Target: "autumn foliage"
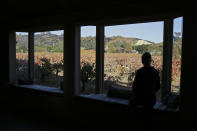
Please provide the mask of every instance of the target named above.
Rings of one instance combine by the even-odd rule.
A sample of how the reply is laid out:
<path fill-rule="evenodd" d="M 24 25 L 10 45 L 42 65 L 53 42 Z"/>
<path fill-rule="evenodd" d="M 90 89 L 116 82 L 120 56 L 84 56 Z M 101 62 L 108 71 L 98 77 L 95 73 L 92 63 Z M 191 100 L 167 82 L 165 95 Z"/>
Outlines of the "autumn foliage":
<path fill-rule="evenodd" d="M 104 68 L 105 80 L 115 79 L 120 82 L 125 83 L 132 82 L 134 75 L 135 71 L 141 67 L 142 67 L 141 58 L 141 54 L 133 53 L 105 53 L 104 58 Z M 55 65 L 54 66 L 50 68 L 55 68 L 54 73 L 57 75 L 63 75 L 62 70 L 63 72 L 63 53 L 35 53 L 35 60 L 34 60 L 36 65 L 41 66 L 43 65 L 43 59 L 47 59 L 51 65 Z M 96 55 L 95 51 L 91 50 L 81 50 L 81 56 L 80 61 L 81 65 L 81 69 L 86 69 L 82 66 L 86 65 L 90 65 L 95 66 L 90 69 L 95 72 L 96 56 Z M 172 80 L 177 80 L 180 76 L 180 70 L 181 64 L 180 57 L 178 58 L 173 57 L 172 66 Z M 152 64 L 160 73 L 162 70 L 162 56 L 152 56 L 153 61 Z M 17 53 L 15 57 L 19 60 L 17 61 L 20 62 L 20 60 L 28 60 L 27 53 Z M 91 73 L 89 74 L 85 74 L 84 70 L 82 71 L 84 75 L 81 75 L 81 77 L 86 76 L 91 76 L 91 79 L 94 79 L 95 75 L 96 74 L 91 74 L 93 72 L 89 72 Z M 22 64 L 26 64 L 24 63 L 19 63 Z M 87 79 L 89 78 L 85 78 L 83 79 Z"/>

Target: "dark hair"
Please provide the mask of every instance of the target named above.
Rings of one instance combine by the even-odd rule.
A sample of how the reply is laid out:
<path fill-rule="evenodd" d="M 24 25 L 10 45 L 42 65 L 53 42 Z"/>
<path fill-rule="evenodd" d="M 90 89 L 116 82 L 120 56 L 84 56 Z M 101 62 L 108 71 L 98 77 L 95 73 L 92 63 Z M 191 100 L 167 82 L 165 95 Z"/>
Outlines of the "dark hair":
<path fill-rule="evenodd" d="M 143 65 L 148 66 L 150 65 L 151 61 L 151 54 L 149 52 L 145 52 L 142 56 L 142 61 Z"/>

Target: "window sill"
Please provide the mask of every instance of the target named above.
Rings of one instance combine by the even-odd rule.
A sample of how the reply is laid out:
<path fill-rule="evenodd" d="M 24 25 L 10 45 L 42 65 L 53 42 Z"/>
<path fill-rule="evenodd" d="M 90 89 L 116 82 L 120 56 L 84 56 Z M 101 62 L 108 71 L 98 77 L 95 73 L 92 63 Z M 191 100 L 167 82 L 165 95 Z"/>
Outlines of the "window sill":
<path fill-rule="evenodd" d="M 64 92 L 64 91 L 58 88 L 45 86 L 41 85 L 34 84 L 28 85 L 15 84 L 14 86 L 22 88 L 34 90 L 38 91 L 51 93 L 58 94 L 62 94 L 63 96 Z"/>
<path fill-rule="evenodd" d="M 80 97 L 93 100 L 104 102 L 119 104 L 127 106 L 129 106 L 129 101 L 130 100 L 126 99 L 111 97 L 107 97 L 107 95 L 105 94 L 92 94 L 84 95 L 86 94 L 81 94 Z M 175 112 L 179 112 L 179 110 L 176 110 L 167 108 L 167 106 L 158 101 L 157 101 L 155 105 L 154 106 L 154 110 L 162 111 Z"/>
<path fill-rule="evenodd" d="M 128 105 L 129 104 L 129 100 L 125 99 L 118 98 L 112 97 L 107 97 L 107 95 L 105 94 L 91 94 L 85 95 L 87 94 L 81 94 L 80 97 L 81 97 L 94 100 L 106 102 L 120 104 L 124 105 Z"/>

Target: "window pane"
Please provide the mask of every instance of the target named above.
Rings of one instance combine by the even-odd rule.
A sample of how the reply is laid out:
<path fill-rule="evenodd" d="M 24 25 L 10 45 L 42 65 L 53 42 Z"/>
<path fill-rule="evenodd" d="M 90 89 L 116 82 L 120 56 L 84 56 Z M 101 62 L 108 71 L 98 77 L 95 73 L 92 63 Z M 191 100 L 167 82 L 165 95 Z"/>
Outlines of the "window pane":
<path fill-rule="evenodd" d="M 182 44 L 182 24 L 183 18 L 181 17 L 174 19 L 174 28 L 173 45 L 173 50 L 172 55 L 173 53 L 172 62 L 172 76 L 171 91 L 174 93 L 179 94 L 180 92 L 180 82 L 181 66 L 181 60 Z"/>
<path fill-rule="evenodd" d="M 81 51 L 80 58 L 80 84 L 81 89 L 80 89 L 82 94 L 88 94 L 95 93 L 95 88 L 96 70 L 96 26 L 82 26 L 81 29 L 81 38 L 80 53 Z"/>
<path fill-rule="evenodd" d="M 150 23 L 130 24 L 127 25 L 107 26 L 105 28 L 105 43 L 104 66 L 104 87 L 106 91 L 110 86 L 116 86 L 124 88 L 130 88 L 132 87 L 133 79 L 134 81 L 136 71 L 143 66 L 141 62 L 141 57 L 144 52 L 149 52 L 152 54 L 152 58 L 153 60 L 152 64 L 160 73 L 160 75 L 162 70 L 163 48 L 163 22 L 154 22 Z M 160 98 L 160 94 L 158 93 L 159 94 L 158 98 Z"/>
<path fill-rule="evenodd" d="M 16 77 L 19 84 L 21 84 L 28 80 L 28 33 L 18 32 L 16 32 Z"/>
<path fill-rule="evenodd" d="M 36 84 L 44 85 L 53 87 L 57 87 L 60 88 L 61 83 L 63 80 L 63 31 L 61 30 L 57 31 L 43 32 L 35 33 L 34 38 L 34 59 L 35 63 L 34 67 L 35 71 L 34 75 L 35 77 L 34 79 Z"/>

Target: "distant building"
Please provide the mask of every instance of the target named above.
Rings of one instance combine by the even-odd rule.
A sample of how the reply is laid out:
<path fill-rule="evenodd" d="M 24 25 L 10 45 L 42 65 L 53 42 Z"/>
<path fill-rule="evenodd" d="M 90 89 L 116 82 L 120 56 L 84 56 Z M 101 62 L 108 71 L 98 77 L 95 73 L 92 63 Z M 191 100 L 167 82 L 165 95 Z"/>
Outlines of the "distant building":
<path fill-rule="evenodd" d="M 134 45 L 146 45 L 155 44 L 153 43 L 148 41 L 142 40 L 138 40 L 136 44 Z"/>
<path fill-rule="evenodd" d="M 131 50 L 131 53 L 135 53 L 138 54 L 138 51 L 136 50 Z"/>
<path fill-rule="evenodd" d="M 51 53 L 52 53 L 55 51 L 53 50 L 48 51 Z"/>

